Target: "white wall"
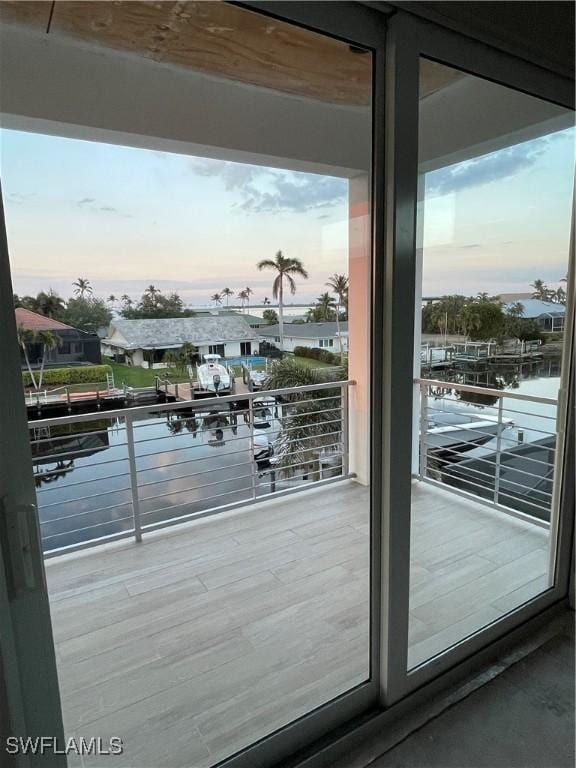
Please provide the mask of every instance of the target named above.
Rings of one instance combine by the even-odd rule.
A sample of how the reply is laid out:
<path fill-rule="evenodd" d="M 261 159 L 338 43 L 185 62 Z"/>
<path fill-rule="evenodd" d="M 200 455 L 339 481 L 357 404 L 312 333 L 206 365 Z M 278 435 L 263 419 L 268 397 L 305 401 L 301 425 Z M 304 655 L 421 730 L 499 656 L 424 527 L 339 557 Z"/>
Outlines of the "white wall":
<path fill-rule="evenodd" d="M 303 338 L 294 336 L 284 335 L 284 350 L 287 352 L 293 352 L 296 347 L 303 347 L 325 349 L 332 352 L 338 353 L 340 350 L 339 342 L 337 337 L 332 337 L 334 342 L 332 347 L 320 347 L 320 338 L 328 338 L 330 337 L 309 338 L 307 337 Z M 280 344 L 274 340 L 274 337 L 268 337 L 262 336 L 260 340 L 267 342 L 279 348 Z M 342 335 L 342 348 L 344 352 L 348 352 L 348 335 Z"/>

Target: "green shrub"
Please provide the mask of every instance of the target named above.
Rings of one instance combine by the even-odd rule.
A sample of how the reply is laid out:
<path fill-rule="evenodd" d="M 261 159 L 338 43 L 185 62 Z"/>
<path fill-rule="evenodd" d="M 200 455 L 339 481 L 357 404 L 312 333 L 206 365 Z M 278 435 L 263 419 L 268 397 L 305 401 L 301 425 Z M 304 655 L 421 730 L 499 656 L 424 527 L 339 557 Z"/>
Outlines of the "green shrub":
<path fill-rule="evenodd" d="M 340 361 L 338 356 L 328 350 L 325 349 L 296 346 L 293 352 L 296 357 L 303 357 L 316 360 L 333 365 L 338 365 Z"/>
<path fill-rule="evenodd" d="M 56 368 L 44 370 L 42 381 L 42 386 L 69 385 L 87 383 L 98 383 L 106 381 L 107 374 L 111 374 L 113 369 L 108 365 L 93 365 L 91 366 L 81 366 L 65 368 Z M 23 383 L 25 387 L 32 386 L 31 374 L 27 371 L 23 371 L 22 374 Z M 35 371 L 35 376 L 37 380 L 40 373 Z"/>

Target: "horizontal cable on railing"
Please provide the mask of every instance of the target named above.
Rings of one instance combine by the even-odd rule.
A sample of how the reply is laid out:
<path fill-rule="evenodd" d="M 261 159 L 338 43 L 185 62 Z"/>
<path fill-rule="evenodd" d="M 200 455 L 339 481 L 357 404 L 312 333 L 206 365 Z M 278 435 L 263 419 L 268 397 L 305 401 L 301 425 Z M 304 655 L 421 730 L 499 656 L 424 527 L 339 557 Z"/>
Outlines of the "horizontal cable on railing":
<path fill-rule="evenodd" d="M 437 462 L 454 468 L 460 466 L 461 462 L 455 461 L 453 462 L 448 459 L 444 460 L 439 454 L 435 455 L 433 454 L 427 458 L 429 462 Z M 526 475 L 530 477 L 534 477 L 534 472 L 527 471 L 506 463 L 500 463 L 501 471 L 508 470 Z M 497 466 L 496 458 L 492 459 L 476 456 L 469 460 L 486 464 L 494 468 Z M 449 453 L 455 456 L 461 457 L 465 461 L 467 460 L 461 451 L 451 448 L 443 448 L 441 453 Z M 554 468 L 554 463 L 547 463 L 541 462 L 552 471 Z M 474 469 L 469 469 L 469 471 L 478 471 Z"/>
<path fill-rule="evenodd" d="M 237 480 L 253 478 L 256 473 L 252 472 L 247 475 L 241 475 L 216 481 L 212 483 L 206 483 L 172 491 L 169 490 L 162 494 L 158 494 L 153 496 L 140 496 L 140 502 L 144 502 L 156 499 L 187 492 L 194 492 L 203 488 L 212 487 L 226 483 L 234 482 Z M 281 472 L 294 467 L 300 467 L 302 464 L 302 460 L 294 464 L 284 465 L 275 469 L 273 466 L 265 471 L 274 471 Z M 307 474 L 317 474 L 318 470 L 310 470 Z M 305 463 L 311 463 L 319 459 L 313 459 Z M 212 497 L 204 497 L 204 500 L 208 500 Z M 292 455 L 298 455 L 296 453 Z M 188 477 L 194 477 L 192 475 Z"/>
<path fill-rule="evenodd" d="M 220 472 L 228 469 L 232 469 L 249 464 L 256 463 L 257 459 L 250 457 L 246 462 L 238 462 L 231 465 L 219 466 L 214 468 L 202 470 L 173 477 L 163 478 L 148 482 L 139 482 L 137 487 L 141 488 L 152 485 L 171 482 L 180 479 L 190 478 L 209 473 Z M 342 442 L 333 442 L 335 443 L 323 444 L 315 449 L 322 450 L 332 447 L 340 447 Z M 143 471 L 152 472 L 154 469 L 166 471 L 167 467 L 155 467 L 148 470 L 136 470 L 139 472 Z M 295 451 L 282 454 L 282 458 L 292 455 L 298 455 L 300 451 Z M 317 436 L 301 438 L 299 442 L 316 438 Z M 226 478 L 220 482 L 229 482 L 235 478 Z M 323 433 L 320 437 L 324 438 L 329 435 Z M 245 453 L 243 450 L 236 453 Z M 340 433 L 327 433 L 336 435 Z M 315 450 L 313 448 L 305 450 Z M 274 458 L 274 455 L 268 458 Z M 180 462 L 184 464 L 189 462 Z M 170 467 L 175 466 L 173 463 Z"/>
<path fill-rule="evenodd" d="M 84 432 L 75 432 L 59 435 L 55 435 L 50 437 L 38 438 L 33 438 L 29 441 L 31 445 L 37 445 L 48 442 L 52 443 L 58 440 L 69 440 L 84 437 L 104 434 L 108 435 L 109 430 L 108 428 L 101 430 L 96 430 Z"/>
<path fill-rule="evenodd" d="M 45 510 L 53 507 L 71 503 L 75 503 L 95 498 L 99 498 L 104 495 L 109 495 L 115 493 L 119 493 L 131 490 L 131 486 L 127 486 L 127 487 L 104 491 L 99 492 L 97 493 L 79 497 L 75 497 L 71 499 L 63 499 L 59 501 L 41 505 L 43 510 Z"/>
<path fill-rule="evenodd" d="M 445 467 L 427 467 L 427 472 L 434 472 L 446 477 L 464 483 L 468 482 L 468 477 L 475 477 L 477 480 L 479 475 L 486 477 L 493 481 L 490 485 L 484 486 L 487 490 L 493 491 L 496 484 L 496 479 L 498 479 L 500 484 L 499 489 L 499 493 L 503 493 L 503 485 L 513 485 L 528 492 L 535 491 L 547 496 L 552 497 L 551 493 L 544 491 L 533 485 L 524 485 L 520 483 L 503 476 L 501 472 L 499 476 L 497 474 L 491 475 L 477 469 L 469 470 L 469 474 L 464 476 L 451 474 Z M 539 482 L 547 480 L 549 478 L 542 477 L 538 478 Z M 451 483 L 446 484 L 451 485 Z"/>
<path fill-rule="evenodd" d="M 143 453 L 137 453 L 136 457 L 137 461 L 144 458 L 165 454 L 173 453 L 188 450 L 192 450 L 204 445 L 204 443 L 198 443 L 175 448 L 164 448 L 160 451 L 154 451 Z M 282 427 L 278 429 L 276 435 L 281 435 L 296 430 L 314 429 L 329 424 L 336 424 L 341 423 L 341 419 L 334 419 L 320 422 L 317 424 L 305 425 L 297 425 L 293 427 Z M 257 428 L 253 434 L 249 433 L 242 436 L 226 437 L 225 444 L 241 441 L 251 441 L 253 436 L 259 435 Z M 142 441 L 137 441 L 134 445 L 139 445 Z M 267 434 L 264 430 L 260 434 Z M 219 456 L 226 455 L 219 453 Z M 207 457 L 203 457 L 205 461 Z"/>
<path fill-rule="evenodd" d="M 96 482 L 108 481 L 112 479 L 124 477 L 130 477 L 130 473 L 127 472 L 117 474 L 82 480 L 75 482 L 49 487 L 41 487 L 36 490 L 36 494 L 52 491 L 61 491 L 65 489 Z M 82 469 L 92 468 L 90 467 L 73 467 L 66 470 L 70 473 L 74 473 Z M 54 470 L 54 473 L 61 473 L 63 470 Z M 35 475 L 35 477 L 43 477 L 46 475 L 42 474 L 43 475 Z M 45 473 L 49 475 L 53 473 Z"/>
<path fill-rule="evenodd" d="M 430 379 L 414 378 L 414 384 L 437 387 L 440 389 L 452 389 L 456 391 L 462 391 L 485 395 L 489 395 L 501 398 L 505 398 L 534 402 L 551 405 L 557 405 L 557 400 L 549 398 L 510 392 L 511 391 L 468 385 L 464 385 L 452 382 Z"/>
<path fill-rule="evenodd" d="M 264 391 L 243 393 L 242 395 L 226 395 L 198 400 L 180 401 L 173 403 L 154 404 L 111 410 L 105 412 L 100 411 L 83 414 L 78 414 L 28 421 L 29 428 L 38 428 L 69 423 L 86 422 L 102 419 L 104 413 L 107 419 L 118 419 L 123 423 L 129 420 L 133 422 L 143 415 L 163 413 L 198 407 L 200 402 L 202 408 L 208 408 L 230 402 L 241 400 L 257 400 L 263 396 L 270 397 L 334 389 L 342 389 L 355 385 L 353 380 L 330 382 Z"/>
<path fill-rule="evenodd" d="M 502 455 L 511 456 L 514 458 L 524 461 L 528 461 L 545 466 L 553 466 L 550 462 L 546 462 L 523 455 L 520 456 L 516 453 L 503 448 L 498 452 Z M 444 452 L 449 452 L 455 450 L 447 447 L 439 447 L 433 443 L 430 443 L 424 440 L 424 444 L 433 451 Z M 544 451 L 553 451 L 554 449 L 541 446 L 537 446 Z M 530 443 L 519 443 L 518 446 L 529 445 L 534 445 Z M 473 456 L 472 460 L 474 460 Z"/>
<path fill-rule="evenodd" d="M 131 506 L 132 502 L 131 500 L 124 502 L 119 502 L 116 504 L 105 507 L 90 509 L 52 519 L 40 521 L 40 525 L 43 526 L 58 522 L 62 520 L 68 520 L 87 515 L 91 515 L 125 506 Z M 114 522 L 114 518 L 113 518 L 108 522 Z M 43 511 L 42 506 L 39 511 Z M 71 533 L 76 529 L 72 529 Z"/>
<path fill-rule="evenodd" d="M 83 449 L 69 450 L 64 453 L 37 456 L 32 458 L 32 461 L 43 460 L 67 459 L 78 456 L 82 457 L 86 455 L 86 454 L 91 455 L 100 451 L 115 449 L 119 447 L 125 446 L 128 444 L 121 444 L 119 445 L 107 446 L 105 445 Z M 117 459 L 112 461 L 117 461 L 121 459 Z"/>
<path fill-rule="evenodd" d="M 467 485 L 473 486 L 489 494 L 489 496 L 481 497 L 493 503 L 496 507 L 498 502 L 492 502 L 493 489 L 487 488 L 466 478 L 462 481 Z M 543 511 L 549 511 L 549 507 L 543 506 L 529 500 L 522 496 L 522 502 Z M 507 495 L 504 490 L 498 492 L 498 499 L 501 495 L 505 495 L 511 499 L 518 500 L 518 497 L 515 497 L 508 493 Z M 442 484 L 443 488 L 447 489 L 447 484 Z"/>
<path fill-rule="evenodd" d="M 233 490 L 216 494 L 213 494 L 209 497 L 205 497 L 191 501 L 181 502 L 177 504 L 165 507 L 143 511 L 140 512 L 141 517 L 146 515 L 155 514 L 182 506 L 188 506 L 196 504 L 200 504 L 210 500 L 235 493 L 240 493 L 245 491 L 251 494 L 253 490 L 253 486 L 251 484 Z M 249 497 L 248 501 L 255 501 L 253 497 Z M 162 497 L 154 497 L 158 499 Z"/>
<path fill-rule="evenodd" d="M 133 516 L 131 515 L 127 517 L 119 518 L 94 524 L 95 525 L 85 526 L 81 528 L 74 529 L 73 531 L 66 531 L 54 534 L 50 534 L 42 537 L 44 541 L 55 538 L 72 534 L 73 533 L 79 533 L 86 530 L 90 530 L 99 527 L 116 523 L 122 522 L 126 520 L 133 520 Z"/>
<path fill-rule="evenodd" d="M 119 507 L 129 506 L 133 503 L 130 499 L 129 501 L 121 502 L 107 506 L 89 509 L 82 512 L 78 512 L 52 520 L 46 520 L 40 521 L 40 525 L 47 525 L 62 519 L 71 519 L 87 513 L 92 514 L 113 510 Z M 42 512 L 42 507 L 38 510 Z"/>

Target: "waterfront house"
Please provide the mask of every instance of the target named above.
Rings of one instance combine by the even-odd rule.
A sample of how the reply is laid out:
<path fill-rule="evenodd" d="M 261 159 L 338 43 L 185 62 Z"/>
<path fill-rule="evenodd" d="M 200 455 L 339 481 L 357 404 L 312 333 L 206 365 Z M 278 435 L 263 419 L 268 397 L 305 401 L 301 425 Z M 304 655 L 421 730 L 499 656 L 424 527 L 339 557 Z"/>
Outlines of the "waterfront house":
<path fill-rule="evenodd" d="M 541 331 L 546 333 L 563 332 L 564 326 L 566 308 L 563 304 L 543 301 L 535 298 L 529 298 L 519 301 L 522 305 L 523 309 L 522 319 L 535 321 Z M 510 305 L 505 304 L 503 308 L 505 312 Z"/>
<path fill-rule="evenodd" d="M 109 328 L 107 337 L 102 340 L 102 352 L 105 356 L 128 362 L 135 366 L 160 368 L 165 366 L 164 359 L 166 351 L 179 349 L 184 343 L 190 343 L 197 348 L 199 356 L 206 354 L 218 354 L 225 358 L 251 355 L 260 351 L 256 333 L 240 315 L 202 317 L 157 319 L 121 319 L 113 320 Z"/>
<path fill-rule="evenodd" d="M 296 347 L 305 347 L 323 349 L 333 352 L 340 352 L 339 338 L 342 340 L 342 349 L 344 353 L 348 351 L 348 322 L 343 320 L 340 324 L 339 334 L 336 322 L 307 323 L 283 323 L 284 339 L 284 350 L 292 353 Z M 280 347 L 280 336 L 279 325 L 275 324 L 259 329 L 260 340 Z"/>
<path fill-rule="evenodd" d="M 31 341 L 26 344 L 29 361 L 32 367 L 40 367 L 42 363 L 42 356 L 46 354 L 45 367 L 58 367 L 88 364 L 97 364 L 101 363 L 100 342 L 96 334 L 83 331 L 53 319 L 18 306 L 15 310 L 16 324 L 25 330 L 31 332 Z M 50 332 L 57 340 L 57 344 L 52 349 L 48 349 L 41 342 L 36 340 L 34 336 L 43 332 Z M 22 353 L 22 368 L 26 366 Z"/>

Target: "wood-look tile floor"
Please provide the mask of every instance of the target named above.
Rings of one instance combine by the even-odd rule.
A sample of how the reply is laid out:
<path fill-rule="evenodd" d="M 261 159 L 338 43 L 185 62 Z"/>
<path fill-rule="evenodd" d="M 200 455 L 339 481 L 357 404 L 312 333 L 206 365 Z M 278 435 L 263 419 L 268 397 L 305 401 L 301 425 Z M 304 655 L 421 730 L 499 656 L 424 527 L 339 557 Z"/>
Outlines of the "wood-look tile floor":
<path fill-rule="evenodd" d="M 113 758 L 115 768 L 206 768 L 368 678 L 368 614 L 369 505 L 368 490 L 350 480 L 151 534 L 140 544 L 125 542 L 46 561 L 66 731 L 68 736 L 121 736 L 125 745 L 125 755 Z M 547 565 L 547 534 L 543 530 L 462 499 L 441 489 L 413 484 L 413 506 L 409 664 L 413 666 L 501 615 L 543 589 Z M 110 766 L 112 758 L 84 758 L 85 766 Z"/>

